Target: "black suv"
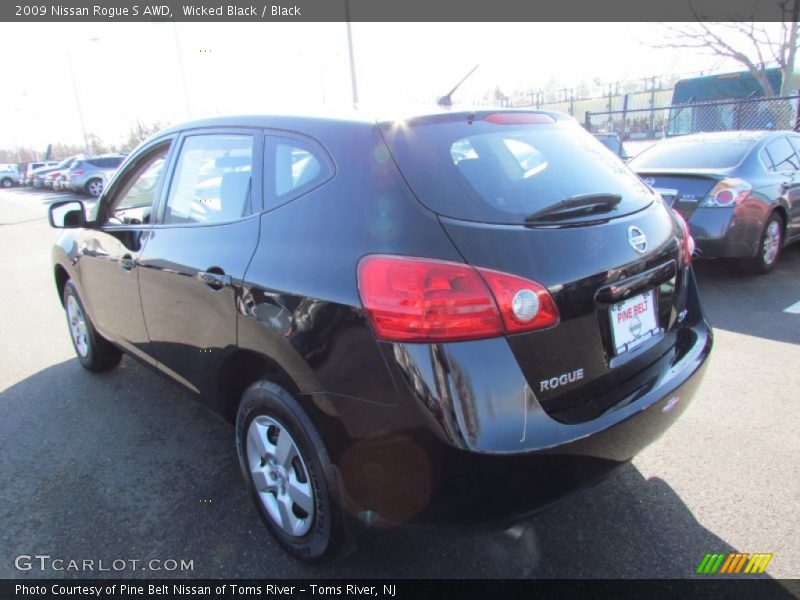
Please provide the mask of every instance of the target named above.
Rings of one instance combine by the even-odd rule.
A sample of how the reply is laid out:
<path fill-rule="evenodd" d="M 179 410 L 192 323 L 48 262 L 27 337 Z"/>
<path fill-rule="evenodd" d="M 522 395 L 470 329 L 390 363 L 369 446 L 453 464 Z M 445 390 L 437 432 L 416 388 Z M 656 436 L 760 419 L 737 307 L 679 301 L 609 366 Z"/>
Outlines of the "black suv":
<path fill-rule="evenodd" d="M 684 223 L 616 157 L 569 117 L 556 113 L 499 110 L 434 114 L 398 120 L 261 117 L 222 118 L 186 124 L 159 133 L 131 153 L 88 216 L 79 200 L 52 205 L 51 225 L 67 228 L 53 249 L 54 274 L 80 363 L 92 372 L 113 369 L 125 352 L 182 385 L 234 425 L 241 468 L 265 524 L 285 548 L 300 559 L 321 562 L 334 556 L 348 535 L 364 526 L 438 522 L 507 525 L 569 492 L 598 481 L 654 440 L 677 419 L 694 393 L 712 345 L 712 332 L 702 313 L 691 263 L 692 243 Z"/>

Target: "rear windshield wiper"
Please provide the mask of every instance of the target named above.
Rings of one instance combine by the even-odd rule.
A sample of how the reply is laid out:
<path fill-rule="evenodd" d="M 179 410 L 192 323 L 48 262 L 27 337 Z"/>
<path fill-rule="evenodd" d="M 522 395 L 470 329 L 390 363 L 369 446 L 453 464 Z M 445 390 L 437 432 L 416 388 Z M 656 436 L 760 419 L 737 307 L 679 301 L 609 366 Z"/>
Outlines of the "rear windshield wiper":
<path fill-rule="evenodd" d="M 598 213 L 609 212 L 621 202 L 622 198 L 619 194 L 599 193 L 574 196 L 528 215 L 525 219 L 525 224 L 549 221 Z"/>

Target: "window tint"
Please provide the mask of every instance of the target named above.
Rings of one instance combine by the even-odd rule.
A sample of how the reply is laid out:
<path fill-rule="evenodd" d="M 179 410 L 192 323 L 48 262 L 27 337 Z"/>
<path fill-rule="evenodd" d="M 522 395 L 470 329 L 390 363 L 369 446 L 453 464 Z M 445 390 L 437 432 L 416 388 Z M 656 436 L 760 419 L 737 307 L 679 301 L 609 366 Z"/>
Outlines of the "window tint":
<path fill-rule="evenodd" d="M 325 158 L 324 151 L 311 142 L 286 138 L 269 136 L 266 141 L 265 162 L 265 175 L 267 179 L 266 189 L 270 192 L 270 204 L 274 206 L 287 201 L 304 193 L 326 181 L 332 174 L 332 169 Z"/>
<path fill-rule="evenodd" d="M 87 161 L 88 162 L 96 167 L 105 169 L 118 167 L 122 163 L 122 158 L 118 157 L 105 157 L 101 158 L 98 158 Z"/>
<path fill-rule="evenodd" d="M 786 138 L 782 137 L 772 141 L 765 146 L 766 151 L 772 159 L 773 169 L 768 169 L 777 172 L 796 171 L 799 167 L 797 157 L 792 146 Z"/>
<path fill-rule="evenodd" d="M 677 139 L 656 144 L 632 160 L 629 165 L 633 170 L 656 169 L 673 169 L 696 168 L 711 169 L 730 168 L 740 163 L 754 144 L 755 140 L 707 139 L 681 140 Z"/>
<path fill-rule="evenodd" d="M 108 224 L 112 225 L 137 224 L 144 224 L 150 222 L 152 208 L 156 197 L 160 177 L 165 163 L 169 145 L 167 144 L 156 151 L 144 160 L 122 184 L 114 198 L 108 212 Z"/>
<path fill-rule="evenodd" d="M 401 171 L 420 200 L 434 211 L 455 218 L 494 223 L 521 223 L 531 214 L 576 196 L 599 193 L 620 195 L 623 199 L 616 209 L 618 214 L 640 209 L 653 201 L 653 194 L 619 159 L 575 122 L 498 124 L 482 119 L 468 120 L 459 114 L 417 118 L 403 123 L 385 122 L 382 126 L 385 139 Z"/>
<path fill-rule="evenodd" d="M 169 223 L 214 223 L 238 219 L 244 214 L 250 194 L 253 137 L 244 135 L 214 135 L 189 136 L 184 141 L 171 183 L 164 222 Z"/>

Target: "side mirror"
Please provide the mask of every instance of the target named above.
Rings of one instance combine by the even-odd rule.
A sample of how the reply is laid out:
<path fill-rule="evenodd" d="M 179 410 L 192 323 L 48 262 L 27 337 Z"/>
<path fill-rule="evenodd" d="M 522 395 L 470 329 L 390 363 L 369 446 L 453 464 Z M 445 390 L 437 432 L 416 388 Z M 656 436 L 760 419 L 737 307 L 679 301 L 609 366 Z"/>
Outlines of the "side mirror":
<path fill-rule="evenodd" d="M 52 204 L 49 208 L 49 222 L 52 228 L 78 228 L 85 227 L 87 222 L 85 215 L 83 202 L 76 200 L 69 200 Z"/>

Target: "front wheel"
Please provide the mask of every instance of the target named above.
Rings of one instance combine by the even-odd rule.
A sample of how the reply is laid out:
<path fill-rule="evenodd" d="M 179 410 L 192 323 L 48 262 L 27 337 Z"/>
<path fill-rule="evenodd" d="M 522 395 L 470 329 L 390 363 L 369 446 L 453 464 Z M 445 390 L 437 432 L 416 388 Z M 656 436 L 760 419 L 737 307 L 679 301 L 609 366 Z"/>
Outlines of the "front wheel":
<path fill-rule="evenodd" d="M 0 180 L 0 186 L 1 184 L 3 188 L 11 188 L 13 185 L 13 180 L 9 178 L 3 178 L 1 182 Z"/>
<path fill-rule="evenodd" d="M 743 260 L 741 264 L 748 271 L 762 274 L 771 271 L 777 263 L 780 255 L 783 244 L 783 221 L 780 215 L 776 213 L 772 213 L 766 223 L 760 239 L 756 256 L 753 258 Z"/>
<path fill-rule="evenodd" d="M 101 336 L 94 328 L 88 318 L 84 307 L 72 282 L 68 281 L 65 286 L 63 300 L 71 338 L 79 361 L 84 368 L 94 372 L 101 372 L 111 370 L 119 364 L 122 355 L 120 350 Z"/>
<path fill-rule="evenodd" d="M 237 413 L 236 430 L 237 452 L 242 470 L 260 515 L 273 536 L 289 554 L 305 562 L 318 564 L 328 562 L 337 556 L 345 539 L 338 490 L 330 459 L 319 434 L 307 414 L 292 396 L 278 385 L 268 381 L 261 381 L 252 385 L 245 391 Z"/>
<path fill-rule="evenodd" d="M 91 196 L 96 198 L 100 196 L 103 190 L 103 182 L 100 178 L 95 178 L 88 181 L 85 188 L 87 193 Z"/>

